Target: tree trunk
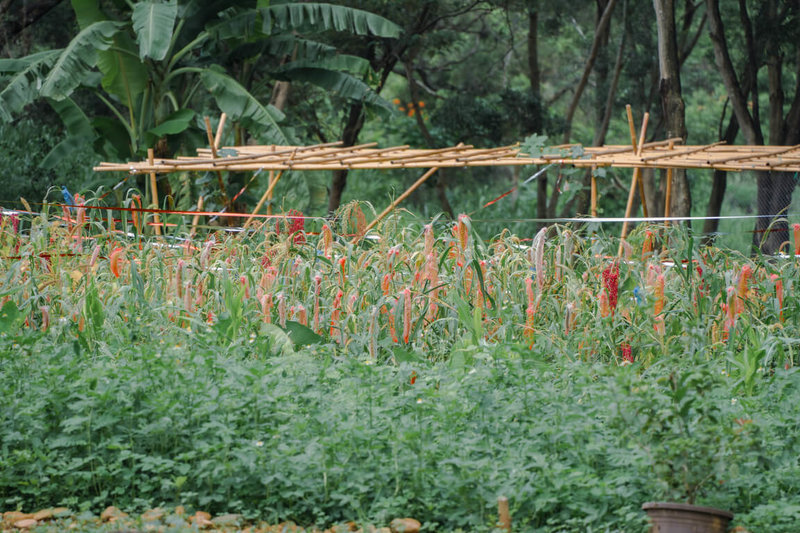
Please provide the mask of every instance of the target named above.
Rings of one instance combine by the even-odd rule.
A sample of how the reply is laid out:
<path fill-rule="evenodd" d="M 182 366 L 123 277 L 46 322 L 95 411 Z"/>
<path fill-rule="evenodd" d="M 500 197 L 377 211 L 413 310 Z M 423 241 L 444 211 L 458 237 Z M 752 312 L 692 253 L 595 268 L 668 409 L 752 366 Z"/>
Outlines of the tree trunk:
<path fill-rule="evenodd" d="M 529 30 L 527 42 L 528 48 L 528 62 L 531 91 L 537 104 L 530 130 L 535 133 L 542 132 L 541 99 L 541 83 L 538 59 L 538 0 L 530 0 L 528 11 L 528 22 Z M 547 185 L 547 173 L 543 172 L 537 179 L 537 200 L 536 217 L 542 219 L 547 218 Z M 541 227 L 545 224 L 537 224 Z"/>
<path fill-rule="evenodd" d="M 655 9 L 658 33 L 658 51 L 660 76 L 659 89 L 668 138 L 679 137 L 685 141 L 687 135 L 685 121 L 685 107 L 681 92 L 680 67 L 678 55 L 674 0 L 653 0 Z M 685 171 L 676 169 L 673 173 L 672 198 L 670 209 L 670 213 L 675 216 L 689 216 L 691 212 L 691 192 Z"/>
<path fill-rule="evenodd" d="M 363 126 L 364 119 L 363 104 L 359 102 L 351 104 L 349 114 L 348 121 L 343 131 L 342 138 L 343 146 L 355 146 L 359 134 Z M 333 171 L 332 182 L 329 198 L 328 209 L 329 213 L 335 212 L 341 204 L 341 200 L 342 194 L 347 182 L 348 170 L 347 168 Z"/>
<path fill-rule="evenodd" d="M 623 2 L 622 28 L 619 45 L 617 51 L 612 79 L 606 97 L 603 116 L 595 132 L 592 145 L 601 146 L 605 143 L 605 139 L 609 126 L 619 80 L 624 63 L 624 52 L 626 44 L 627 24 L 627 1 Z M 588 213 L 590 206 L 590 190 L 592 174 L 592 169 L 587 169 L 583 176 L 581 189 L 562 210 L 562 217 L 567 217 L 572 214 L 577 215 Z"/>
<path fill-rule="evenodd" d="M 719 227 L 719 217 L 721 213 L 721 209 L 727 184 L 727 172 L 723 170 L 713 170 L 712 188 L 706 210 L 706 219 L 704 223 L 702 232 L 703 236 L 702 241 L 704 246 L 709 246 L 713 244 Z M 724 135 L 721 140 L 725 140 L 728 145 L 734 142 L 739 130 L 738 122 L 733 114 L 730 119 Z"/>
<path fill-rule="evenodd" d="M 587 83 L 602 44 L 607 41 L 606 35 L 613 11 L 616 4 L 617 0 L 609 0 L 603 12 L 596 25 L 595 34 L 589 56 L 585 64 L 582 76 L 577 86 L 567 110 L 565 122 L 565 131 L 562 142 L 565 144 L 569 143 L 572 121 L 579 102 Z"/>

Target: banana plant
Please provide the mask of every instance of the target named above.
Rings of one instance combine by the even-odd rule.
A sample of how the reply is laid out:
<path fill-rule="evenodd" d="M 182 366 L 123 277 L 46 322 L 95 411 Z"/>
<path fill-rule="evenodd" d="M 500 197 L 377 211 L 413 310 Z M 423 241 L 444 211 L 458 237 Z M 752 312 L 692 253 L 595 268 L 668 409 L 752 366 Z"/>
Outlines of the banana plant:
<path fill-rule="evenodd" d="M 401 28 L 388 20 L 362 10 L 322 3 L 270 3 L 264 0 L 235 1 L 153 0 L 115 4 L 115 18 L 108 15 L 96 0 L 71 0 L 81 30 L 65 48 L 36 53 L 23 58 L 0 60 L 0 120 L 11 121 L 36 99 L 46 99 L 65 124 L 66 138 L 42 161 L 43 166 L 53 166 L 74 147 L 93 142 L 96 153 L 115 159 L 142 156 L 147 147 L 170 140 L 188 145 L 204 145 L 199 118 L 192 109 L 206 109 L 214 104 L 260 142 L 290 144 L 289 130 L 280 126 L 285 115 L 266 101 L 271 80 L 287 80 L 314 84 L 349 99 L 359 100 L 378 108 L 391 109 L 368 85 L 369 65 L 361 59 L 337 53 L 336 48 L 302 37 L 329 31 L 344 32 L 367 38 L 398 38 Z M 105 113 L 93 115 L 82 109 L 75 98 L 77 90 L 90 90 L 106 109 Z M 231 66 L 235 58 L 250 67 L 236 73 Z M 280 61 L 290 54 L 292 61 Z"/>

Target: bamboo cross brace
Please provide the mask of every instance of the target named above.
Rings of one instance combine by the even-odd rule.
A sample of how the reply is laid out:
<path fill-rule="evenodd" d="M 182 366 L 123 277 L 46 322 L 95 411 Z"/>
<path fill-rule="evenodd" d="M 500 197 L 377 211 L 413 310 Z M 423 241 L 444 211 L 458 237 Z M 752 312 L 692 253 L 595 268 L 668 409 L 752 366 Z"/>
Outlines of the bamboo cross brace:
<path fill-rule="evenodd" d="M 152 202 L 154 208 L 159 210 L 159 202 L 157 188 L 157 178 L 155 172 L 150 172 L 150 179 Z M 161 235 L 160 216 L 156 213 L 154 216 L 155 228 L 156 235 Z M 148 150 L 148 162 L 152 167 L 154 163 L 154 150 L 150 147 Z"/>
<path fill-rule="evenodd" d="M 371 221 L 360 235 L 358 235 L 351 240 L 351 244 L 357 244 L 362 237 L 371 229 L 375 226 L 393 210 L 415 190 L 420 186 L 432 175 L 440 168 L 438 167 L 433 167 L 426 172 L 413 184 L 403 193 L 372 221 Z"/>
<path fill-rule="evenodd" d="M 623 252 L 623 244 L 628 226 L 628 220 L 631 216 L 632 206 L 637 187 L 637 181 L 640 171 L 640 167 L 635 167 L 634 171 L 626 207 L 626 209 L 618 252 L 618 257 L 621 257 Z M 640 139 L 637 150 L 637 156 L 641 155 L 641 152 L 649 118 L 649 113 L 645 113 L 640 134 Z"/>
<path fill-rule="evenodd" d="M 327 148 L 332 148 L 341 144 L 341 140 L 333 143 L 322 144 L 304 147 L 292 147 L 281 150 L 269 152 L 265 151 L 249 151 L 252 147 L 232 147 L 247 153 L 243 155 L 221 158 L 215 161 L 210 160 L 206 153 L 212 154 L 209 149 L 199 149 L 197 157 L 181 158 L 184 159 L 176 164 L 182 165 L 208 165 L 210 162 L 214 165 L 227 165 L 237 162 L 248 161 L 261 162 L 256 160 L 276 161 L 279 162 L 284 160 L 283 155 L 302 151 L 304 152 L 318 150 L 322 151 Z M 310 154 L 310 156 L 316 156 L 320 154 Z M 332 151 L 329 153 L 337 153 Z"/>
<path fill-rule="evenodd" d="M 284 171 L 282 170 L 278 172 L 278 173 L 270 183 L 267 189 L 260 199 L 252 213 L 252 215 L 256 215 L 268 198 L 270 198 L 275 186 L 278 182 L 282 175 Z M 250 216 L 245 223 L 243 227 L 248 228 L 254 219 L 253 216 Z"/>
<path fill-rule="evenodd" d="M 668 158 L 672 158 L 680 156 L 688 155 L 708 150 L 720 145 L 725 144 L 725 141 L 719 141 L 712 144 L 694 147 L 672 152 L 673 153 L 667 152 L 640 158 L 641 162 L 647 162 L 659 159 Z"/>
<path fill-rule="evenodd" d="M 750 159 L 768 158 L 794 151 L 800 149 L 800 145 L 793 146 L 779 149 L 765 153 L 758 153 L 752 152 L 748 154 L 737 156 L 715 159 L 710 159 L 706 162 L 710 165 L 721 164 L 728 163 L 732 161 L 742 161 Z"/>

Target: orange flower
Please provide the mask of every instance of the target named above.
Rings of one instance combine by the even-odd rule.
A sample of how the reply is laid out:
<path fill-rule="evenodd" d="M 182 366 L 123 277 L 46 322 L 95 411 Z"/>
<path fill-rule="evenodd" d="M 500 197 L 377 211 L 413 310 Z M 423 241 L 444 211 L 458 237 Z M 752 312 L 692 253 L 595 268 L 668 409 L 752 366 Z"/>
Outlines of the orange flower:
<path fill-rule="evenodd" d="M 109 257 L 109 261 L 110 269 L 112 273 L 116 278 L 120 278 L 120 267 L 119 263 L 120 259 L 119 255 L 123 252 L 123 248 L 114 248 Z"/>

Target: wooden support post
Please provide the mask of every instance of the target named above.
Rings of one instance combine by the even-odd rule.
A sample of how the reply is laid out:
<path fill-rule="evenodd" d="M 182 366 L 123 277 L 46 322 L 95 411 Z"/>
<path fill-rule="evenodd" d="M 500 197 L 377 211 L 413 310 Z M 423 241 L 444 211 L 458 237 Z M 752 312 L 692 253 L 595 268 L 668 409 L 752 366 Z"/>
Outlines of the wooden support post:
<path fill-rule="evenodd" d="M 597 217 L 597 187 L 596 178 L 594 174 L 596 167 L 592 167 L 591 172 L 592 172 L 591 177 L 591 217 Z"/>
<path fill-rule="evenodd" d="M 413 184 L 372 221 L 367 226 L 362 234 L 353 238 L 350 244 L 356 244 L 368 231 L 374 227 L 398 205 L 404 200 L 428 179 L 432 175 L 440 168 L 438 167 L 433 167 L 426 172 Z"/>
<path fill-rule="evenodd" d="M 197 214 L 193 216 L 191 229 L 190 232 L 190 239 L 193 238 L 196 233 L 196 229 L 198 224 L 200 215 Z M 203 195 L 201 195 L 198 200 L 197 211 L 202 211 L 204 203 Z"/>
<path fill-rule="evenodd" d="M 618 257 L 621 257 L 623 252 L 623 244 L 628 228 L 628 220 L 631 216 L 632 212 L 632 207 L 637 187 L 637 182 L 640 177 L 641 169 L 640 167 L 635 167 L 634 170 L 631 185 L 627 202 L 626 209 L 621 236 L 621 240 L 618 252 Z M 636 151 L 637 157 L 641 155 L 644 140 L 649 119 L 649 113 L 645 113 L 640 134 L 640 141 Z"/>
<path fill-rule="evenodd" d="M 511 519 L 510 515 L 508 498 L 503 496 L 498 498 L 498 521 L 497 528 L 510 532 L 511 530 Z"/>
<path fill-rule="evenodd" d="M 154 209 L 159 209 L 159 202 L 157 188 L 157 180 L 156 173 L 151 171 L 150 174 L 150 180 L 152 204 Z M 161 235 L 161 231 L 160 218 L 158 213 L 154 214 L 155 229 L 156 235 Z M 154 164 L 154 150 L 150 147 L 148 150 L 148 164 L 152 167 Z"/>
<path fill-rule="evenodd" d="M 275 185 L 277 184 L 283 173 L 282 169 L 269 184 L 268 188 L 262 196 L 252 213 L 252 215 L 256 215 L 268 198 L 271 198 Z M 247 228 L 252 222 L 255 219 L 251 216 L 244 224 L 244 228 Z"/>
<path fill-rule="evenodd" d="M 672 168 L 668 168 L 666 172 L 666 187 L 665 196 L 664 217 L 667 218 L 670 216 L 671 190 L 672 186 L 673 170 Z M 674 147 L 674 141 L 670 141 L 669 148 L 671 151 Z M 665 220 L 665 225 L 669 226 L 670 223 L 669 220 Z"/>

